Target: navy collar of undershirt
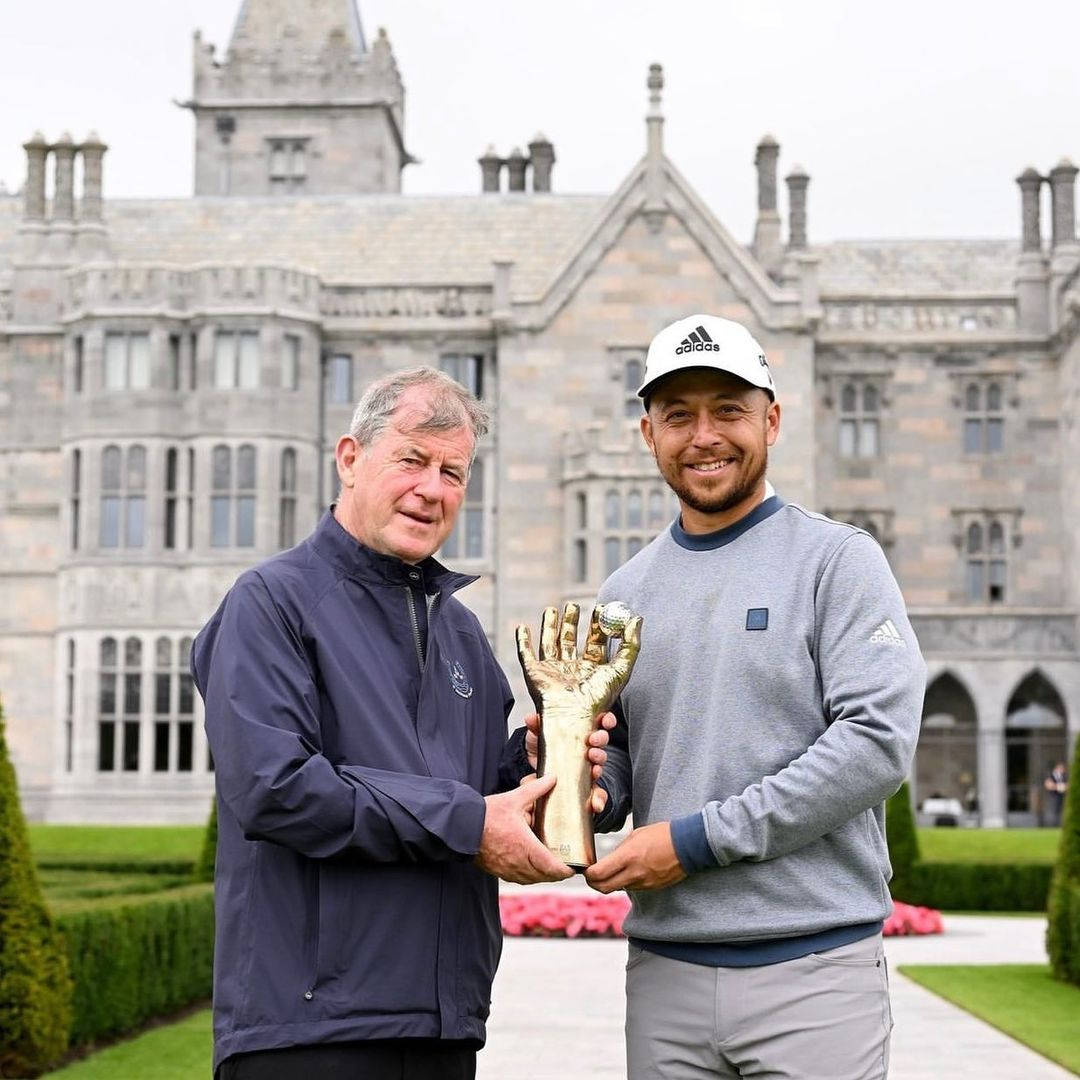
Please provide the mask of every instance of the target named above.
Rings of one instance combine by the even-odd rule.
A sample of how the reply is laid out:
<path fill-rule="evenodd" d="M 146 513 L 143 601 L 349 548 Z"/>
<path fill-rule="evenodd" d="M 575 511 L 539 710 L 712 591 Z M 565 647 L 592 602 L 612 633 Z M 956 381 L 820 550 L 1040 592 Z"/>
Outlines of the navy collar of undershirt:
<path fill-rule="evenodd" d="M 423 590 L 427 594 L 455 591 L 477 580 L 476 576 L 461 574 L 450 570 L 431 556 L 416 564 L 407 563 L 396 557 L 379 553 L 367 547 L 350 534 L 337 520 L 331 507 L 324 514 L 311 537 L 311 542 L 318 553 L 351 577 L 393 585 L 403 585 Z"/>
<path fill-rule="evenodd" d="M 688 550 L 697 551 L 713 550 L 724 546 L 732 542 L 756 525 L 770 517 L 785 505 L 781 498 L 775 494 L 767 498 L 746 515 L 731 525 L 706 534 L 688 534 L 681 525 L 681 515 L 672 523 L 670 530 L 673 540 L 680 546 Z"/>

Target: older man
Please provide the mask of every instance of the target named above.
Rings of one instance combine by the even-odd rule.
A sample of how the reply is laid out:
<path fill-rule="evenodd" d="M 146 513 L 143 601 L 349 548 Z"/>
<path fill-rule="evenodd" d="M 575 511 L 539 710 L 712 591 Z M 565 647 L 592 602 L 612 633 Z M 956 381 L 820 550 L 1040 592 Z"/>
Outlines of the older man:
<path fill-rule="evenodd" d="M 600 601 L 619 598 L 644 616 L 643 650 L 620 700 L 629 732 L 628 752 L 612 751 L 602 780 L 612 797 L 601 827 L 618 826 L 632 805 L 635 828 L 621 846 L 587 871 L 588 881 L 603 892 L 628 889 L 634 905 L 625 925 L 631 941 L 627 973 L 627 1043 L 629 1080 L 756 1076 L 830 1080 L 873 1080 L 886 1076 L 891 1018 L 880 930 L 890 908 L 883 803 L 907 775 L 918 734 L 925 669 L 896 584 L 881 550 L 869 534 L 783 501 L 765 480 L 769 449 L 779 434 L 780 410 L 765 353 L 744 327 L 711 315 L 694 315 L 660 331 L 646 355 L 641 430 L 661 474 L 680 500 L 680 518 L 604 583 Z"/>
<path fill-rule="evenodd" d="M 499 764 L 512 696 L 477 620 L 452 594 L 475 579 L 448 571 L 430 556 L 449 535 L 462 502 L 477 439 L 487 429 L 485 411 L 464 389 L 439 372 L 425 368 L 390 375 L 368 388 L 336 450 L 341 498 L 306 541 L 241 575 L 194 644 L 193 671 L 206 705 L 206 726 L 216 768 L 219 814 L 214 1003 L 215 1069 L 224 1080 L 355 1077 L 472 1078 L 501 945 L 495 874 L 521 883 L 562 879 L 571 873 L 529 832 L 528 816 L 535 799 L 553 786 L 549 777 L 500 794 Z M 607 733 L 596 731 L 588 753 L 598 770 Z"/>

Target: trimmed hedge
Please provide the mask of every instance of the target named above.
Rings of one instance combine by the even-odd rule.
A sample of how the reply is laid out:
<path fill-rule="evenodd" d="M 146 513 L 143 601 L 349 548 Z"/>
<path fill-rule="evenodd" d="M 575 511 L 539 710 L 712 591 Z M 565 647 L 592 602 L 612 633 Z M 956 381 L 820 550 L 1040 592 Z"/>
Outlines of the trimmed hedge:
<path fill-rule="evenodd" d="M 893 874 L 890 889 L 895 898 L 907 900 L 913 888 L 912 870 L 920 860 L 920 851 L 914 811 L 911 802 L 909 786 L 906 781 L 886 803 L 886 837 Z"/>
<path fill-rule="evenodd" d="M 36 1077 L 65 1051 L 71 1011 L 71 986 L 63 939 L 45 902 L 30 851 L 25 819 L 20 805 L 15 773 L 8 755 L 2 713 L 0 709 L 0 1076 Z"/>
<path fill-rule="evenodd" d="M 893 888 L 893 897 L 915 904 L 947 910 L 1003 911 L 1025 911 L 1040 912 L 1046 909 L 1052 867 L 1045 864 L 994 864 L 921 862 L 912 867 L 905 895 L 901 895 Z"/>
<path fill-rule="evenodd" d="M 1080 779 L 1080 737 L 1075 745 L 1062 819 L 1062 823 L 1058 854 L 1048 906 L 1047 948 L 1053 973 L 1056 978 L 1080 985 L 1080 797 L 1076 794 Z"/>
<path fill-rule="evenodd" d="M 134 1029 L 152 1017 L 174 1011 L 211 995 L 214 927 L 212 887 L 190 886 L 141 899 L 128 897 L 109 905 L 93 904 L 59 915 L 57 920 L 68 944 L 69 963 L 74 981 L 73 1010 L 69 1040 L 71 1048 Z"/>
<path fill-rule="evenodd" d="M 181 877 L 191 879 L 194 863 L 190 860 L 169 860 L 149 861 L 125 859 L 83 859 L 54 856 L 35 860 L 39 870 L 67 870 L 121 874 L 157 875 Z"/>
<path fill-rule="evenodd" d="M 1072 882 L 1066 888 L 1054 887 L 1047 938 L 1052 970 L 1055 977 L 1080 986 L 1080 882 Z"/>
<path fill-rule="evenodd" d="M 214 881 L 217 846 L 218 825 L 217 810 L 217 802 L 215 798 L 212 804 L 204 835 L 201 851 L 192 871 L 192 879 L 199 882 L 210 882 Z"/>

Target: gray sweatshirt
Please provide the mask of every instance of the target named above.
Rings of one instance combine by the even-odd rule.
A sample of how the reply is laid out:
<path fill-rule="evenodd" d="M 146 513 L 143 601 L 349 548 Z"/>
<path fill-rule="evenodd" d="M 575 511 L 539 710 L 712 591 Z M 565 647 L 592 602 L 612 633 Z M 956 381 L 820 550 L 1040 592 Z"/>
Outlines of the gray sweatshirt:
<path fill-rule="evenodd" d="M 659 941 L 736 943 L 803 935 L 885 918 L 891 909 L 883 804 L 909 772 L 920 724 L 926 670 L 899 591 L 880 546 L 865 532 L 771 497 L 735 525 L 704 537 L 685 534 L 677 522 L 606 580 L 597 600 L 622 600 L 644 617 L 641 653 L 620 701 L 629 740 L 629 753 L 612 748 L 603 779 L 612 797 L 598 828 L 619 828 L 631 804 L 635 825 L 672 820 L 681 860 L 696 872 L 667 889 L 632 893 L 633 909 L 625 924 L 629 936 Z"/>

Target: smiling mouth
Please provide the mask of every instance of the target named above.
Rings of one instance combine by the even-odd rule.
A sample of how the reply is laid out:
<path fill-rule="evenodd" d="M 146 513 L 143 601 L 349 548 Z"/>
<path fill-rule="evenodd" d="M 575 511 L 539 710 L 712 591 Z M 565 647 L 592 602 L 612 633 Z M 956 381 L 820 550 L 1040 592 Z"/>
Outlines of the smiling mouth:
<path fill-rule="evenodd" d="M 688 463 L 685 468 L 699 475 L 713 475 L 721 472 L 734 463 L 734 458 L 726 458 L 706 462 Z"/>

